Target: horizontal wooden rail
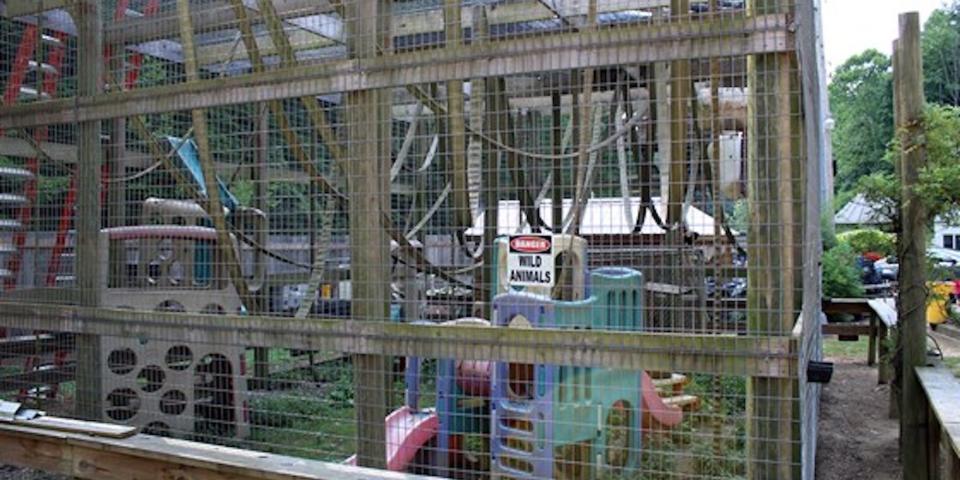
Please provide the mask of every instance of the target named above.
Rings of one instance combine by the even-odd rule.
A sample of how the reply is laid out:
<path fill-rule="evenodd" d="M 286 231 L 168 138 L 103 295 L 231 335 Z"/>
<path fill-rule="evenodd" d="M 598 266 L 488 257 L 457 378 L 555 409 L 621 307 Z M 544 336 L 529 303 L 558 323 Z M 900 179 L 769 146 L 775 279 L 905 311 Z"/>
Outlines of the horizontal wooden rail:
<path fill-rule="evenodd" d="M 960 479 L 960 408 L 960 382 L 951 371 L 941 366 L 939 367 L 916 367 L 916 374 L 926 396 L 928 410 L 927 419 L 928 449 L 927 455 L 929 470 L 933 475 L 929 478 L 941 478 L 940 471 L 941 464 L 940 459 L 941 451 L 945 450 L 947 454 L 943 465 L 946 475 L 942 478 L 953 479 Z"/>
<path fill-rule="evenodd" d="M 433 478 L 298 458 L 141 434 L 125 438 L 104 438 L 81 433 L 74 433 L 0 423 L 0 463 L 21 466 L 86 479 L 109 480 L 128 480 L 148 478 L 207 480 L 235 479 L 240 480 L 266 479 L 271 480 L 416 480 Z M 90 422 L 72 422 L 77 425 L 87 423 L 93 429 L 103 425 Z"/>
<path fill-rule="evenodd" d="M 760 16 L 647 25 L 635 25 L 578 32 L 555 33 L 430 50 L 391 54 L 369 59 L 344 59 L 286 69 L 84 97 L 69 98 L 0 108 L 0 129 L 19 128 L 47 124 L 78 122 L 290 98 L 475 78 L 686 59 L 725 57 L 794 51 L 794 44 L 790 21 L 785 15 Z"/>
<path fill-rule="evenodd" d="M 436 326 L 335 319 L 297 319 L 285 317 L 186 314 L 88 308 L 73 306 L 26 304 L 0 302 L 0 326 L 19 328 L 184 342 L 333 351 L 351 354 L 371 354 L 569 365 L 661 371 L 696 372 L 742 376 L 793 378 L 797 375 L 797 340 L 791 337 L 781 337 L 536 329 L 515 329 L 461 326 Z"/>

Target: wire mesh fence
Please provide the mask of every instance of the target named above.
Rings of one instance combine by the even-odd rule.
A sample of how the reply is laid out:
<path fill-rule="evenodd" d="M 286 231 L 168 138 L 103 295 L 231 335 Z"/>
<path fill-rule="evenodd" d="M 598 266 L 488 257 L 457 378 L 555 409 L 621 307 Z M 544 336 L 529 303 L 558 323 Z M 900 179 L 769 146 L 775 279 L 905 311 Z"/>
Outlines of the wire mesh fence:
<path fill-rule="evenodd" d="M 460 1 L 131 0 L 40 3 L 8 0 L 0 26 L 0 82 L 5 88 L 0 117 L 0 209 L 3 215 L 0 375 L 1 397 L 38 405 L 49 413 L 138 426 L 145 433 L 412 473 L 458 478 L 799 478 L 814 395 L 808 394 L 803 369 L 817 354 L 813 306 L 803 303 L 814 290 L 819 226 L 808 221 L 819 179 L 810 173 L 802 74 L 794 37 L 797 4 L 787 0 L 620 0 Z"/>

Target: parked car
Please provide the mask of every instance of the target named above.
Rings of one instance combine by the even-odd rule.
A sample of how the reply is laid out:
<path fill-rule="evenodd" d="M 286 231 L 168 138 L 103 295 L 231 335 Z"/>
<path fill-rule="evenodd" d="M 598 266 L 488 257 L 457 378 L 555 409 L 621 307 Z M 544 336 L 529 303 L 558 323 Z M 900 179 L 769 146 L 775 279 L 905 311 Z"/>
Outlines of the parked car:
<path fill-rule="evenodd" d="M 929 247 L 927 250 L 927 256 L 935 270 L 929 273 L 933 280 L 949 280 L 960 279 L 960 251 L 936 247 Z M 877 261 L 874 266 L 881 277 L 885 280 L 896 281 L 899 270 L 899 264 L 896 256 L 889 256 L 885 258 Z"/>

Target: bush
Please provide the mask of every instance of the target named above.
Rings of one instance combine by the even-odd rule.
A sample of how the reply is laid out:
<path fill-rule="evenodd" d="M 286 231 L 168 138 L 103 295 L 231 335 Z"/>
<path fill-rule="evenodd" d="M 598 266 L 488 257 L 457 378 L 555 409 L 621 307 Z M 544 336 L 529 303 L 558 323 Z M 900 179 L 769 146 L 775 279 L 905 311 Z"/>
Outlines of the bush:
<path fill-rule="evenodd" d="M 894 255 L 895 249 L 894 235 L 874 229 L 861 229 L 843 233 L 838 236 L 838 240 L 842 243 L 848 244 L 852 249 L 855 254 L 863 254 L 869 252 L 876 252 L 884 256 Z"/>
<path fill-rule="evenodd" d="M 841 243 L 823 254 L 823 295 L 828 298 L 839 298 L 862 297 L 864 292 L 860 271 L 856 263 L 859 254 L 847 243 Z"/>

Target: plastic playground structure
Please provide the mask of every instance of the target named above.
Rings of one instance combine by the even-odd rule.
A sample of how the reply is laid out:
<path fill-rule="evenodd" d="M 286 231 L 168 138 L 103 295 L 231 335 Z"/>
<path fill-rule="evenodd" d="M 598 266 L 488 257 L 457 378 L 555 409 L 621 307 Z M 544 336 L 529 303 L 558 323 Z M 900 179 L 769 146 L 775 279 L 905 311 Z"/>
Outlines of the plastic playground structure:
<path fill-rule="evenodd" d="M 644 436 L 676 427 L 683 421 L 684 410 L 699 409 L 699 398 L 681 393 L 686 377 L 672 373 L 662 380 L 654 380 L 648 372 L 536 364 L 520 364 L 444 359 L 437 360 L 436 407 L 424 409 L 420 404 L 421 358 L 407 358 L 405 374 L 405 404 L 386 417 L 387 468 L 402 472 L 414 467 L 426 473 L 449 476 L 471 470 L 487 470 L 496 478 L 555 478 L 562 476 L 582 477 L 584 466 L 627 472 L 640 468 L 640 450 Z M 502 285 L 505 260 L 501 255 L 495 282 L 492 319 L 466 318 L 443 323 L 453 328 L 463 325 L 505 328 L 598 329 L 620 331 L 643 331 L 643 273 L 629 268 L 605 267 L 586 272 L 585 243 L 580 237 L 556 235 L 554 255 L 573 255 L 574 270 L 585 276 L 575 282 L 574 301 L 551 299 L 543 288 L 532 291 Z M 473 434 L 489 439 L 490 466 L 464 456 L 465 437 Z M 502 252 L 506 239 L 498 239 L 497 248 Z M 355 456 L 346 462 L 355 464 Z"/>

